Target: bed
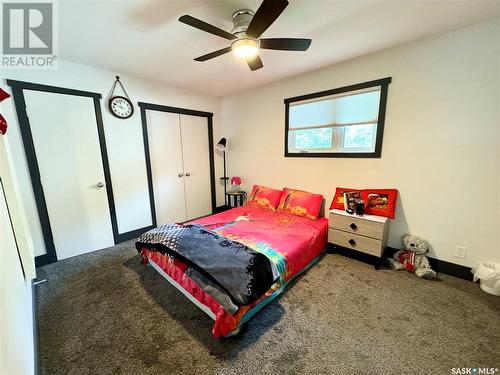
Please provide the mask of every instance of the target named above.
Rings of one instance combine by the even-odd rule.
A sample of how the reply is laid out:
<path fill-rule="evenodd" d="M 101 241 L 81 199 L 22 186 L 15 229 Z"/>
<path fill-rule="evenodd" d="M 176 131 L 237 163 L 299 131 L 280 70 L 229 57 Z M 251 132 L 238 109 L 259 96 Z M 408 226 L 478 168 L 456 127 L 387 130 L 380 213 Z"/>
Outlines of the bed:
<path fill-rule="evenodd" d="M 231 302 L 227 303 L 205 285 L 201 287 L 199 278 L 190 272 L 191 268 L 182 259 L 147 248 L 139 242 L 136 245 L 145 263 L 151 266 L 215 321 L 212 332 L 216 338 L 233 336 L 239 332 L 243 324 L 280 294 L 292 280 L 317 262 L 326 247 L 327 240 L 328 222 L 326 218 L 311 219 L 294 215 L 284 211 L 275 211 L 255 206 L 247 205 L 195 220 L 189 223 L 200 226 L 227 239 L 243 245 L 269 258 L 278 271 L 277 277 L 266 291 L 249 304 L 233 306 Z"/>

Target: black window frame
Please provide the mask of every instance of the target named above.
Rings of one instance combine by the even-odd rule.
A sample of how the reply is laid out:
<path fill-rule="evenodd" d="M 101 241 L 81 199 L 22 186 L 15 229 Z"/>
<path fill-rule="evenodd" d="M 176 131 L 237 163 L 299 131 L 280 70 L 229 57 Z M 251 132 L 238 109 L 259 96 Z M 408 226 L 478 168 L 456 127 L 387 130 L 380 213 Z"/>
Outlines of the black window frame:
<path fill-rule="evenodd" d="M 382 146 L 387 102 L 388 86 L 392 80 L 392 76 L 384 78 L 332 89 L 284 99 L 285 109 L 285 132 L 284 157 L 302 157 L 337 158 L 380 158 L 382 153 Z M 289 115 L 290 104 L 296 102 L 328 96 L 370 88 L 372 87 L 380 87 L 380 98 L 375 148 L 374 152 L 313 152 L 309 153 L 301 152 L 290 152 L 288 149 Z"/>

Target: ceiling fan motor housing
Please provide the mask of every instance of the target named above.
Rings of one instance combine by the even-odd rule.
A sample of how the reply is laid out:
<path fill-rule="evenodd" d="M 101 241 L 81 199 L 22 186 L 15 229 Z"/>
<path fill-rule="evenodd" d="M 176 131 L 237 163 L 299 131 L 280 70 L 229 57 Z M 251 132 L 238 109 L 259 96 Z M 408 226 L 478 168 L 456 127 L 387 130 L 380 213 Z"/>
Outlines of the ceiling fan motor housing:
<path fill-rule="evenodd" d="M 238 37 L 243 37 L 241 38 L 247 37 L 246 33 L 245 33 L 255 13 L 253 10 L 247 9 L 243 9 L 237 11 L 233 13 L 233 28 L 231 32 L 234 35 Z"/>

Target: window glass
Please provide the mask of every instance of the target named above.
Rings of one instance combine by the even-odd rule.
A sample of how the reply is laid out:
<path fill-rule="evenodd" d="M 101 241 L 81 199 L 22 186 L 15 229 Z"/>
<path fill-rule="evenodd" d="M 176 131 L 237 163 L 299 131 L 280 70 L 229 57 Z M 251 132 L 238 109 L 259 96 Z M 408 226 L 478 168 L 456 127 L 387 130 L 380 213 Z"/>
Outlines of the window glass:
<path fill-rule="evenodd" d="M 381 109 L 387 103 L 381 103 L 381 94 L 383 88 L 387 89 L 390 78 L 356 85 L 357 90 L 348 90 L 350 87 L 330 90 L 319 94 L 318 98 L 313 94 L 303 96 L 304 100 L 297 98 L 287 99 L 288 103 L 287 144 L 286 156 L 290 153 L 299 153 L 303 155 L 308 153 L 335 154 L 350 154 L 361 153 L 370 158 L 370 153 L 376 153 L 377 133 L 380 129 L 379 116 Z"/>

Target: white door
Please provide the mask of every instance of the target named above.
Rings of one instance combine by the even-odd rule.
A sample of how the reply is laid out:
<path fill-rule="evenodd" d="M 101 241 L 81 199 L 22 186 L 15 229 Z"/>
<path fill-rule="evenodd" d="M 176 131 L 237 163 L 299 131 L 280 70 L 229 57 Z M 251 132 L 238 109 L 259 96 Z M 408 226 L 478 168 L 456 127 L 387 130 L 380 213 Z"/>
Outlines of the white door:
<path fill-rule="evenodd" d="M 186 220 L 186 211 L 184 185 L 184 175 L 182 158 L 181 132 L 180 128 L 179 115 L 165 112 L 151 110 L 146 112 L 147 120 L 148 139 L 152 173 L 153 186 L 157 225 L 176 222 L 182 222 Z"/>
<path fill-rule="evenodd" d="M 209 151 L 209 143 L 207 121 L 206 117 L 184 115 L 180 115 L 182 139 L 182 150 L 184 167 L 187 220 L 192 219 L 210 214 L 212 212 L 211 197 L 210 174 Z"/>
<path fill-rule="evenodd" d="M 26 108 L 34 143 L 37 160 L 55 246 L 58 259 L 63 259 L 114 245 L 106 187 L 97 186 L 105 183 L 93 98 L 25 90 Z"/>

